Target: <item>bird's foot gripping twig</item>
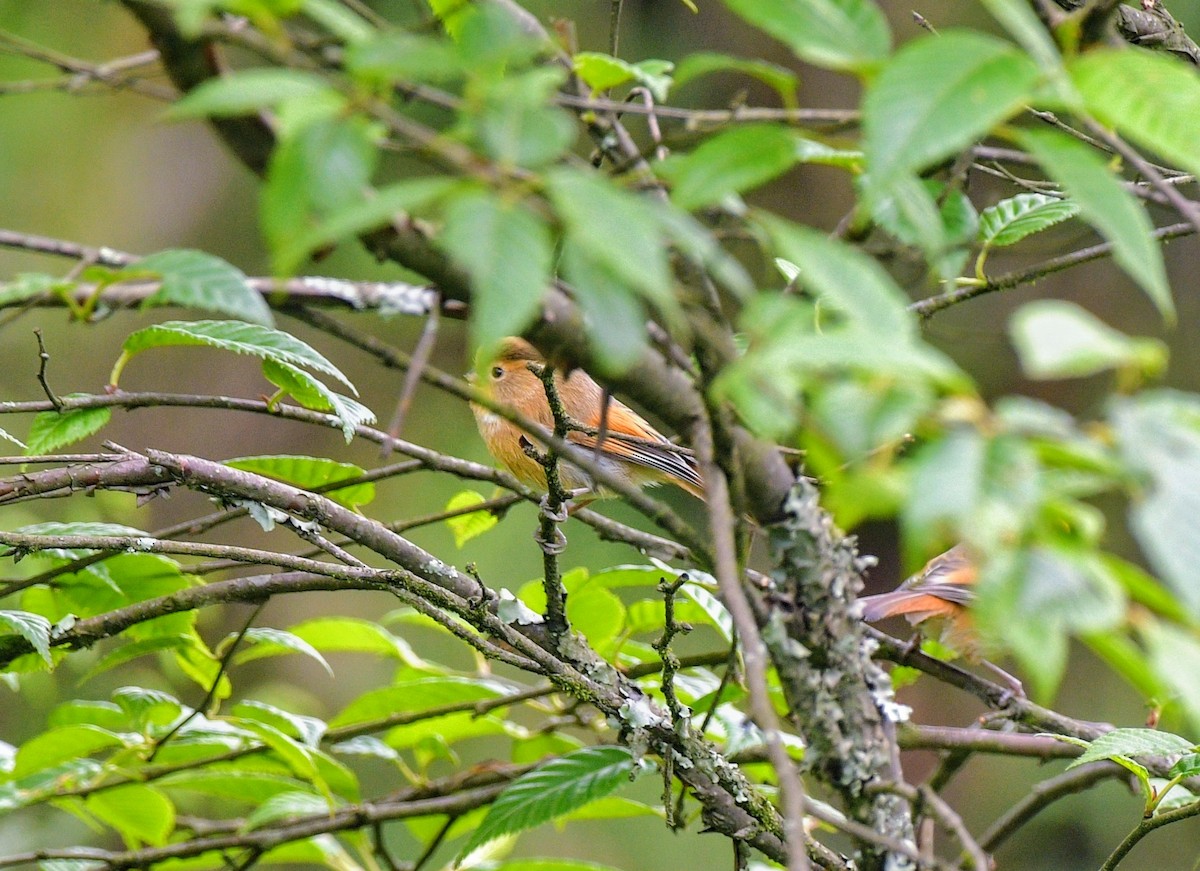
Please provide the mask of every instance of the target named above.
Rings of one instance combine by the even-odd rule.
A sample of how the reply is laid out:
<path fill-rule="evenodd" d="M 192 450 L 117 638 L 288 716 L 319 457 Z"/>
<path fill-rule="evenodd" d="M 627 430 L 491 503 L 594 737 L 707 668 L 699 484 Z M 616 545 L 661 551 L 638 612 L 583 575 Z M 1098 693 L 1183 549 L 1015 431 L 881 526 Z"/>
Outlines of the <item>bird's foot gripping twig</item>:
<path fill-rule="evenodd" d="M 564 552 L 567 544 L 566 535 L 557 526 L 568 519 L 571 506 L 569 501 L 559 503 L 552 507 L 550 503 L 550 498 L 548 494 L 542 498 L 539 504 L 539 515 L 542 521 L 535 531 L 534 538 L 544 553 L 550 556 L 557 556 Z"/>

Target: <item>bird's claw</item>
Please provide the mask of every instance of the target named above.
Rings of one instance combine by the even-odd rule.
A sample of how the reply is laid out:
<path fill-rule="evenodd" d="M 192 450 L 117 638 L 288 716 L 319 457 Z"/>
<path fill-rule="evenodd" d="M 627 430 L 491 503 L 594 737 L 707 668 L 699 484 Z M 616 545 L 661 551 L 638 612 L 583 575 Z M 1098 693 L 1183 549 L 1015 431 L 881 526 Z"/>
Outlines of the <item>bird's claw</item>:
<path fill-rule="evenodd" d="M 553 540 L 548 540 L 542 533 L 542 529 L 535 530 L 534 538 L 544 553 L 550 556 L 557 556 L 561 554 L 565 551 L 567 544 L 567 539 L 564 533 L 555 526 L 553 529 Z"/>
<path fill-rule="evenodd" d="M 564 523 L 568 518 L 571 505 L 570 501 L 562 502 L 556 508 L 551 508 L 548 495 L 542 497 L 539 506 L 540 514 L 547 519 L 555 523 Z"/>

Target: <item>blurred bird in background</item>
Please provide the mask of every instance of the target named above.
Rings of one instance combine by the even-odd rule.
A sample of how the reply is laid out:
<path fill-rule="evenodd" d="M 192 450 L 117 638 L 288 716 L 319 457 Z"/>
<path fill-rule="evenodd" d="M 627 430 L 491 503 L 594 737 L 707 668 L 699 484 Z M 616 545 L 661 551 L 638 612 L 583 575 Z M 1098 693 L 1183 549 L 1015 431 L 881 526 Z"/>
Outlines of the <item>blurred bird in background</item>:
<path fill-rule="evenodd" d="M 1019 695 L 1024 695 L 1023 686 L 1017 678 L 993 663 L 981 658 L 979 641 L 970 613 L 970 607 L 975 598 L 974 586 L 978 579 L 978 567 L 965 546 L 959 544 L 929 561 L 921 570 L 904 581 L 893 591 L 861 598 L 864 621 L 873 623 L 901 615 L 927 635 L 936 638 L 971 661 L 985 665 L 996 673 Z"/>
<path fill-rule="evenodd" d="M 555 371 L 554 384 L 564 410 L 573 422 L 587 428 L 587 432 L 571 431 L 566 439 L 592 451 L 604 470 L 634 487 L 671 483 L 702 499 L 703 483 L 691 454 L 670 441 L 630 407 L 607 395 L 604 389 L 584 371 L 576 369 L 567 374 Z M 523 339 L 512 337 L 502 340 L 494 357 L 480 369 L 481 376 L 470 378 L 490 400 L 508 406 L 551 431 L 555 423 L 543 383 L 531 368 L 548 365 L 539 352 Z M 517 426 L 478 404 L 470 404 L 487 450 L 522 482 L 545 491 L 547 487 L 544 467 L 526 451 L 534 442 Z M 571 490 L 596 491 L 595 484 L 585 470 L 564 461 L 559 467 L 563 486 Z"/>

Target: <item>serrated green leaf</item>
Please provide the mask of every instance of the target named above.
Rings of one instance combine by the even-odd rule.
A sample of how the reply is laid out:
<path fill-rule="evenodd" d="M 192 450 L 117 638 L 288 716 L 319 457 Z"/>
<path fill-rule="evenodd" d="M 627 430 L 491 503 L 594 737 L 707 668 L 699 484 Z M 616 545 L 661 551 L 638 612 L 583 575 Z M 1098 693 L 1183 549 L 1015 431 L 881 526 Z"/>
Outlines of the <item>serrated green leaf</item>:
<path fill-rule="evenodd" d="M 1011 245 L 1029 236 L 1043 231 L 1080 213 L 1078 205 L 1072 201 L 1035 193 L 1022 193 L 1002 201 L 980 212 L 978 234 L 979 241 L 989 247 L 1003 247 Z"/>
<path fill-rule="evenodd" d="M 377 420 L 374 412 L 356 400 L 336 392 L 308 373 L 289 363 L 269 359 L 262 362 L 263 375 L 267 380 L 289 394 L 303 407 L 333 414 L 337 419 L 347 444 L 352 440 L 358 426 L 372 424 Z"/>
<path fill-rule="evenodd" d="M 607 746 L 587 748 L 552 761 L 513 781 L 490 807 L 487 815 L 460 852 L 460 859 L 480 846 L 498 837 L 522 831 L 560 817 L 612 792 L 628 781 L 637 769 L 637 764 L 628 750 L 622 747 Z"/>
<path fill-rule="evenodd" d="M 519 203 L 510 203 L 493 194 L 477 190 L 453 197 L 447 204 L 444 227 L 438 241 L 470 276 L 475 293 L 472 298 L 471 327 L 475 345 L 489 348 L 505 336 L 520 334 L 536 316 L 549 285 L 553 253 L 551 235 L 544 221 Z"/>
<path fill-rule="evenodd" d="M 178 119 L 208 117 L 225 117 L 246 115 L 261 109 L 274 107 L 285 101 L 314 98 L 319 95 L 336 93 L 319 75 L 295 70 L 262 68 L 238 71 L 222 77 L 208 79 L 175 102 L 168 111 L 168 117 Z"/>
<path fill-rule="evenodd" d="M 1143 728 L 1123 728 L 1112 730 L 1091 742 L 1084 753 L 1072 761 L 1068 769 L 1094 761 L 1125 757 L 1130 759 L 1140 756 L 1171 756 L 1192 751 L 1194 747 L 1192 743 L 1181 737 L 1168 732 Z"/>
<path fill-rule="evenodd" d="M 126 361 L 140 352 L 154 348 L 178 346 L 204 346 L 250 355 L 258 358 L 312 369 L 335 378 L 352 391 L 357 393 L 353 385 L 339 369 L 306 343 L 287 333 L 258 325 L 235 321 L 171 321 L 138 330 L 128 336 L 123 345 L 123 353 L 114 369 L 111 381 L 115 384 Z"/>
<path fill-rule="evenodd" d="M 865 71 L 871 69 L 886 57 L 889 51 L 891 39 L 886 19 L 877 4 L 868 0 L 725 0 L 727 6 L 751 24 L 783 42 L 801 59 L 819 66 L 837 70 Z"/>
<path fill-rule="evenodd" d="M 111 410 L 105 407 L 68 409 L 61 412 L 51 410 L 37 414 L 32 422 L 25 446 L 25 455 L 32 456 L 52 452 L 60 448 L 80 441 L 94 434 L 104 427 L 111 420 Z M 66 399 L 84 398 L 87 394 L 70 394 Z"/>
<path fill-rule="evenodd" d="M 914 39 L 898 51 L 871 85 L 863 101 L 864 148 L 870 189 L 880 192 L 892 190 L 892 183 L 960 151 L 1030 102 L 1039 71 L 1033 61 L 1009 43 L 977 32 L 951 30 Z"/>
<path fill-rule="evenodd" d="M 1135 369 L 1147 374 L 1157 374 L 1165 368 L 1167 352 L 1165 344 L 1157 340 L 1130 337 L 1113 329 L 1080 306 L 1062 300 L 1037 300 L 1023 306 L 1014 313 L 1011 323 L 1012 339 L 1020 357 L 1023 371 L 1031 379 L 1055 379 L 1083 377 L 1111 369 Z"/>
<path fill-rule="evenodd" d="M 1068 71 L 1089 112 L 1102 122 L 1137 144 L 1154 152 L 1194 174 L 1200 174 L 1200 156 L 1195 145 L 1200 139 L 1200 84 L 1193 68 L 1164 52 L 1134 51 L 1102 49 L 1083 53 L 1068 63 Z"/>
<path fill-rule="evenodd" d="M 252 627 L 243 634 L 243 642 L 246 646 L 235 655 L 232 664 L 239 665 L 256 659 L 294 653 L 310 657 L 319 663 L 330 677 L 334 676 L 333 670 L 325 658 L 311 645 L 297 636 L 287 631 L 268 627 Z"/>
<path fill-rule="evenodd" d="M 1021 130 L 1018 135 L 1019 141 L 1038 161 L 1049 176 L 1061 185 L 1072 200 L 1078 204 L 1081 216 L 1112 244 L 1114 259 L 1144 290 L 1167 321 L 1174 322 L 1175 312 L 1160 246 L 1152 236 L 1153 226 L 1143 207 L 1123 186 L 1101 157 L 1089 146 L 1059 132 L 1050 130 Z"/>
<path fill-rule="evenodd" d="M 51 622 L 45 618 L 36 614 L 24 611 L 0 610 L 0 634 L 8 634 L 7 630 L 15 633 L 26 640 L 48 665 L 52 664 L 50 645 Z"/>
<path fill-rule="evenodd" d="M 243 273 L 222 259 L 201 251 L 181 249 L 170 249 L 150 255 L 125 268 L 122 273 L 136 275 L 147 273 L 157 274 L 162 278 L 159 290 L 145 301 L 144 306 L 177 305 L 222 313 L 237 319 L 267 326 L 274 324 L 272 314 L 262 296 L 249 286 Z"/>
<path fill-rule="evenodd" d="M 225 460 L 224 465 L 266 476 L 311 491 L 319 491 L 333 501 L 352 509 L 356 509 L 373 501 L 376 494 L 374 482 L 355 483 L 342 487 L 336 486 L 338 481 L 348 481 L 365 475 L 365 470 L 355 464 L 338 462 L 324 458 L 290 455 L 266 455 Z"/>
<path fill-rule="evenodd" d="M 459 515 L 447 519 L 446 523 L 453 533 L 456 546 L 461 549 L 467 542 L 487 532 L 499 522 L 499 518 L 489 511 L 483 510 Z M 445 508 L 446 512 L 458 510 L 486 502 L 485 497 L 472 490 L 463 490 L 451 497 Z"/>
<path fill-rule="evenodd" d="M 759 124 L 735 127 L 719 133 L 707 139 L 691 153 L 675 157 L 661 166 L 661 173 L 671 184 L 671 199 L 678 207 L 689 211 L 719 202 L 731 193 L 740 193 L 763 184 L 791 168 L 797 161 L 796 135 L 783 125 Z"/>
<path fill-rule="evenodd" d="M 171 801 L 158 789 L 140 784 L 125 784 L 91 794 L 85 802 L 88 811 L 118 831 L 127 841 L 158 846 L 165 844 L 175 825 L 175 809 Z"/>

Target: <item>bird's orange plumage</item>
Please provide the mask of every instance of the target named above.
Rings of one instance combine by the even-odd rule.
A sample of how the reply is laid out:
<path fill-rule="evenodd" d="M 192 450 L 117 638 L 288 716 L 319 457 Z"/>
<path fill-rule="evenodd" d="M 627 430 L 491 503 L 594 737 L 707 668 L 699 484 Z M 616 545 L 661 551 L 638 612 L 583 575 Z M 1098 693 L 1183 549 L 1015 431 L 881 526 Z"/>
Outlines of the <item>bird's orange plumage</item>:
<path fill-rule="evenodd" d="M 576 431 L 570 432 L 567 439 L 586 448 L 597 448 L 597 459 L 608 472 L 636 487 L 669 482 L 703 499 L 703 484 L 692 458 L 678 451 L 666 437 L 620 400 L 609 398 L 606 411 L 603 388 L 581 369 L 566 374 L 555 372 L 555 386 L 562 405 L 573 421 L 599 431 L 604 414 L 603 438 Z M 495 402 L 509 406 L 551 431 L 555 425 L 542 381 L 529 367 L 546 365 L 543 357 L 527 342 L 516 337 L 503 340 L 497 354 L 482 370 L 480 388 Z M 478 405 L 471 405 L 480 433 L 490 453 L 521 481 L 542 490 L 546 488 L 545 471 L 521 446 L 533 440 L 516 425 Z M 596 489 L 587 472 L 565 461 L 559 469 L 564 486 L 570 489 Z"/>
<path fill-rule="evenodd" d="M 941 626 L 943 640 L 954 649 L 973 657 L 977 654 L 977 645 L 968 608 L 974 597 L 973 587 L 978 577 L 977 567 L 963 546 L 958 545 L 929 561 L 923 569 L 906 580 L 893 591 L 862 598 L 864 620 L 874 622 L 903 614 L 914 626 L 928 621 Z"/>

